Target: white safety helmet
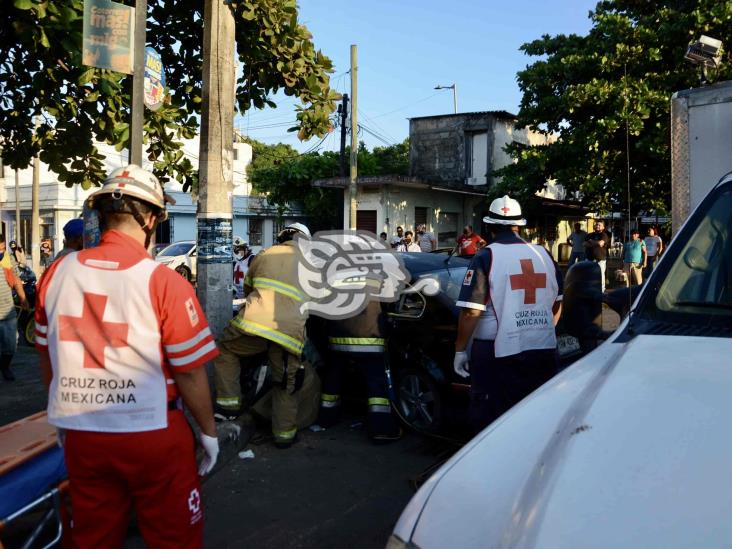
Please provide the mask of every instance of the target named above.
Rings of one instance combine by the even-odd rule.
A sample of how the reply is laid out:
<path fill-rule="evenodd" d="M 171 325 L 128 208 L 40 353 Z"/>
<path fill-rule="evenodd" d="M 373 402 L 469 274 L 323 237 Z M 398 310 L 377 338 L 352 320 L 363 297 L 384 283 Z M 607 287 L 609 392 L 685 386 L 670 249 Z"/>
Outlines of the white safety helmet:
<path fill-rule="evenodd" d="M 115 198 L 121 198 L 125 196 L 137 199 L 160 209 L 160 221 L 167 219 L 166 202 L 176 203 L 169 196 L 165 194 L 162 185 L 154 174 L 134 164 L 131 164 L 122 168 L 118 168 L 111 172 L 100 189 L 88 197 L 88 205 L 93 208 L 97 199 L 105 195 L 111 195 Z"/>
<path fill-rule="evenodd" d="M 237 236 L 235 236 L 233 240 L 233 247 L 237 248 L 238 247 L 246 247 L 247 243 L 241 237 Z"/>
<path fill-rule="evenodd" d="M 487 224 L 517 226 L 526 226 L 526 221 L 522 216 L 521 206 L 517 201 L 506 195 L 491 202 L 488 215 L 483 218 L 483 222 Z"/>
<path fill-rule="evenodd" d="M 301 223 L 296 222 L 296 223 L 289 224 L 282 229 L 277 236 L 277 243 L 283 243 L 291 240 L 294 238 L 295 234 L 299 233 L 307 238 L 311 238 L 311 233 L 307 226 Z"/>
<path fill-rule="evenodd" d="M 283 230 L 293 230 L 301 233 L 307 237 L 307 238 L 311 238 L 311 233 L 307 226 L 301 223 L 298 222 L 287 225 Z"/>

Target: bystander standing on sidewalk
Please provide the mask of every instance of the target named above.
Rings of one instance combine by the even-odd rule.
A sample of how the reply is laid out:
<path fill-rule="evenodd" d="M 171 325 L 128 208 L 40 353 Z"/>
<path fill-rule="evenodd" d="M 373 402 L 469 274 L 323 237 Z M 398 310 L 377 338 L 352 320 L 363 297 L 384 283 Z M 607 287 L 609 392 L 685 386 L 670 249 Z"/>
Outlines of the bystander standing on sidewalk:
<path fill-rule="evenodd" d="M 437 241 L 433 233 L 426 231 L 426 225 L 422 224 L 417 227 L 417 237 L 416 242 L 419 246 L 422 252 L 431 252 L 437 248 Z"/>
<path fill-rule="evenodd" d="M 656 227 L 650 227 L 648 230 L 648 234 L 644 239 L 644 241 L 647 253 L 647 263 L 643 273 L 644 278 L 648 278 L 652 272 L 664 248 L 662 239 L 657 233 Z"/>
<path fill-rule="evenodd" d="M 605 292 L 606 276 L 606 268 L 608 253 L 608 249 L 610 245 L 611 241 L 610 235 L 605 230 L 605 225 L 603 221 L 596 221 L 594 225 L 594 232 L 587 235 L 585 240 L 585 244 L 587 259 L 596 262 L 600 266 L 601 276 L 601 291 Z"/>
<path fill-rule="evenodd" d="M 585 241 L 587 237 L 587 233 L 581 229 L 581 223 L 574 223 L 574 230 L 567 239 L 567 242 L 572 246 L 570 257 L 568 263 L 568 268 L 576 262 L 584 260 L 586 257 Z"/>
<path fill-rule="evenodd" d="M 413 235 L 412 231 L 406 231 L 403 238 L 402 243 L 397 246 L 396 251 L 399 252 L 422 252 L 422 249 L 417 243 L 413 242 Z"/>
<path fill-rule="evenodd" d="M 26 267 L 26 255 L 23 248 L 14 240 L 9 242 L 9 246 L 12 256 L 18 267 Z"/>
<path fill-rule="evenodd" d="M 54 259 L 54 261 L 72 252 L 83 250 L 83 241 L 84 223 L 82 219 L 72 219 L 63 227 L 64 237 L 64 246 L 57 254 Z"/>
<path fill-rule="evenodd" d="M 16 274 L 11 258 L 11 254 L 7 253 L 5 236 L 0 234 L 0 269 L 2 273 L 0 283 L 0 371 L 5 381 L 15 381 L 15 376 L 11 369 L 11 363 L 17 347 L 17 316 L 12 291 L 15 290 L 22 308 L 27 308 L 28 305 L 22 282 Z"/>
<path fill-rule="evenodd" d="M 640 240 L 639 232 L 636 228 L 631 231 L 631 240 L 625 243 L 624 248 L 624 260 L 623 269 L 626 275 L 626 286 L 643 284 L 643 269 L 645 268 L 647 260 L 646 250 L 646 246 L 643 240 Z"/>
<path fill-rule="evenodd" d="M 487 245 L 486 241 L 480 236 L 474 232 L 472 225 L 466 225 L 463 230 L 463 234 L 458 238 L 456 248 L 459 256 L 472 256 L 476 254 L 478 250 Z"/>

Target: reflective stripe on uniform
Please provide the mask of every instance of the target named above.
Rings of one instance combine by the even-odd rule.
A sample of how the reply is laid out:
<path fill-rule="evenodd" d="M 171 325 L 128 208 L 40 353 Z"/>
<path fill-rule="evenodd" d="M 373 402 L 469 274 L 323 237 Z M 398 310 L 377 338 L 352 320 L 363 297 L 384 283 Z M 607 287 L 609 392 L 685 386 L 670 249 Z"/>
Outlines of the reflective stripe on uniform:
<path fill-rule="evenodd" d="M 275 292 L 300 302 L 304 301 L 304 296 L 295 286 L 273 279 L 262 277 L 254 277 L 252 286 L 257 289 L 269 289 L 275 291 Z"/>
<path fill-rule="evenodd" d="M 391 413 L 391 407 L 390 402 L 388 398 L 377 397 L 373 397 L 368 399 L 368 408 L 369 412 L 376 413 Z"/>
<path fill-rule="evenodd" d="M 276 441 L 289 441 L 293 439 L 297 433 L 297 429 L 294 429 L 286 431 L 273 431 L 273 434 Z"/>
<path fill-rule="evenodd" d="M 384 345 L 344 345 L 330 344 L 329 348 L 334 351 L 352 353 L 384 353 Z"/>
<path fill-rule="evenodd" d="M 321 408 L 334 408 L 340 406 L 340 395 L 333 395 L 329 394 L 321 393 Z"/>
<path fill-rule="evenodd" d="M 367 338 L 349 337 L 329 337 L 329 348 L 334 351 L 354 353 L 379 353 L 384 352 L 385 339 L 381 338 L 377 338 L 371 337 Z"/>
<path fill-rule="evenodd" d="M 239 330 L 271 341 L 280 345 L 284 348 L 297 356 L 301 355 L 304 347 L 304 343 L 288 335 L 258 323 L 248 320 L 243 319 L 240 314 L 229 322 L 234 327 Z"/>
<path fill-rule="evenodd" d="M 223 408 L 238 408 L 240 405 L 240 397 L 217 397 L 216 402 L 217 405 Z"/>
<path fill-rule="evenodd" d="M 329 337 L 329 342 L 334 344 L 357 345 L 384 345 L 385 341 L 383 338 L 369 337 Z"/>

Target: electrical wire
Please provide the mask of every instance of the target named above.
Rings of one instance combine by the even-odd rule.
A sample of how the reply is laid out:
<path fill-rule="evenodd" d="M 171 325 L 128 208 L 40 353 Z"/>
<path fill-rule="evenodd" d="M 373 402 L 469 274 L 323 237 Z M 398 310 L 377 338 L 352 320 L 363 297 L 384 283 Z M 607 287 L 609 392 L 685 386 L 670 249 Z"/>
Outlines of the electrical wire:
<path fill-rule="evenodd" d="M 396 142 L 396 140 L 382 127 L 364 112 L 359 108 L 358 111 L 360 116 L 364 118 L 378 130 L 380 134 L 392 142 Z"/>

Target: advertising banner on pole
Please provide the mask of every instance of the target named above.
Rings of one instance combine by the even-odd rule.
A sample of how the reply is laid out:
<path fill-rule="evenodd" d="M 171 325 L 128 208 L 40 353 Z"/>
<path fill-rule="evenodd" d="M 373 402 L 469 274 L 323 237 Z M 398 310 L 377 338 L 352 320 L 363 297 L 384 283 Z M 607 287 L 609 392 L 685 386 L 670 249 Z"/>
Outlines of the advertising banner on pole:
<path fill-rule="evenodd" d="M 135 8 L 107 0 L 84 0 L 83 43 L 83 52 L 82 63 L 85 65 L 129 74 L 133 74 L 133 63 L 134 49 L 133 45 Z"/>
<path fill-rule="evenodd" d="M 145 51 L 144 94 L 144 103 L 150 110 L 154 111 L 158 110 L 165 100 L 165 75 L 161 57 L 155 49 L 148 47 Z"/>

